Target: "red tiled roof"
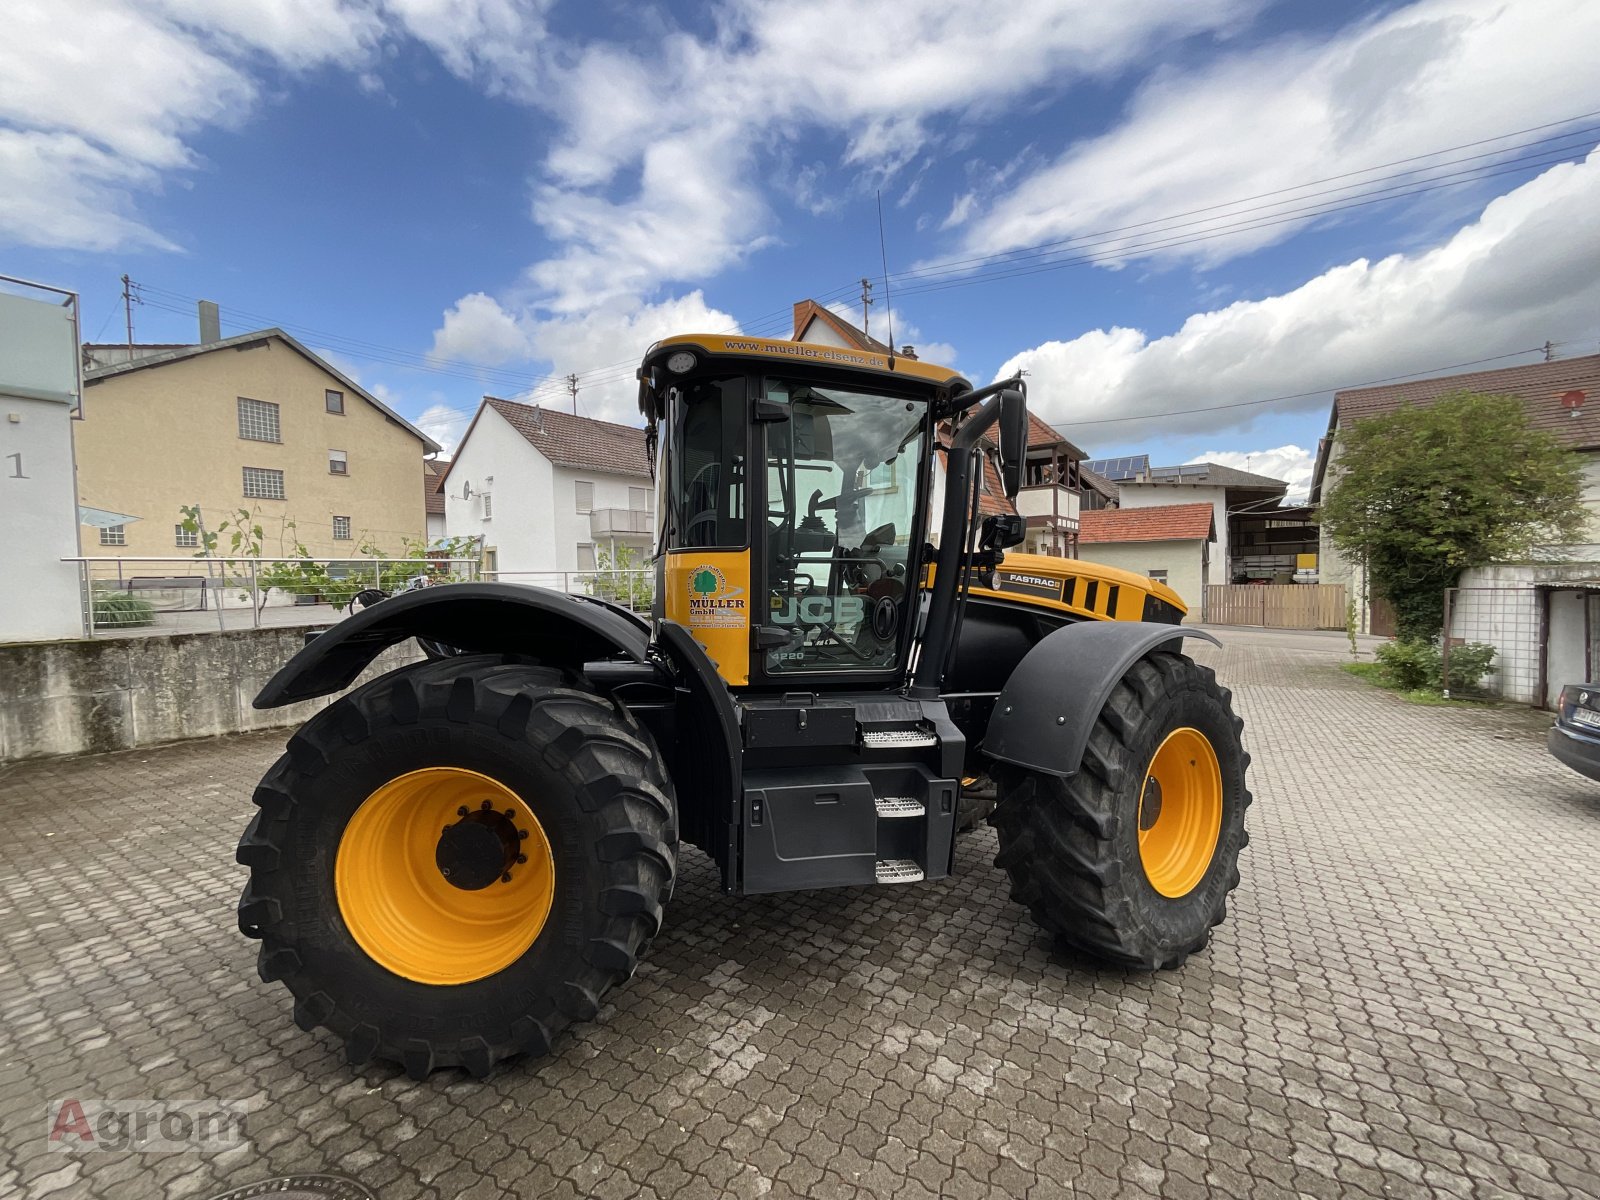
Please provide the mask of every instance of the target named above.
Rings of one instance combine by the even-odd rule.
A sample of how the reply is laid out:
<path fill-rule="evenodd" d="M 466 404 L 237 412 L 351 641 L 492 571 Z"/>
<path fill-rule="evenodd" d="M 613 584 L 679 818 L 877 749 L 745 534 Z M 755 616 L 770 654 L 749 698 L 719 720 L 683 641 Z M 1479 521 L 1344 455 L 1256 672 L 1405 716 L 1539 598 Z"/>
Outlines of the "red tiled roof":
<path fill-rule="evenodd" d="M 485 397 L 485 404 L 501 415 L 531 444 L 553 463 L 559 466 L 619 474 L 649 477 L 650 471 L 643 429 L 599 420 L 493 397 Z"/>
<path fill-rule="evenodd" d="M 1344 390 L 1334 394 L 1334 411 L 1338 426 L 1347 428 L 1352 422 L 1394 411 L 1408 404 L 1426 406 L 1451 393 L 1464 391 L 1515 396 L 1523 401 L 1529 425 L 1550 432 L 1576 450 L 1600 446 L 1600 354 L 1470 373 L 1444 376 L 1385 386 Z M 1563 407 L 1562 397 L 1573 390 L 1585 393 L 1583 404 L 1574 411 Z"/>
<path fill-rule="evenodd" d="M 433 459 L 423 461 L 423 484 L 426 513 L 441 515 L 445 513 L 445 494 L 443 489 L 444 477 L 449 468 L 451 460 Z"/>
<path fill-rule="evenodd" d="M 801 340 L 806 329 L 813 320 L 821 320 L 849 345 L 862 350 L 886 354 L 892 350 L 887 344 L 865 333 L 860 329 L 813 300 L 807 299 L 794 303 L 793 308 L 793 340 Z"/>
<path fill-rule="evenodd" d="M 1185 540 L 1215 540 L 1212 504 L 1198 503 L 1083 511 L 1080 516 L 1080 543 L 1106 543 Z"/>

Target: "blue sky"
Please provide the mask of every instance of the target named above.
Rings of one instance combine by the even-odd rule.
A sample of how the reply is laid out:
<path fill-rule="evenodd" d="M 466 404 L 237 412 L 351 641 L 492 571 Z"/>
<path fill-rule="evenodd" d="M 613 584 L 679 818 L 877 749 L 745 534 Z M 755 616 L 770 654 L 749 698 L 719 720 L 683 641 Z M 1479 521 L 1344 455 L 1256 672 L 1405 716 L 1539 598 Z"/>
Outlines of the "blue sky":
<path fill-rule="evenodd" d="M 631 365 L 654 338 L 699 327 L 785 335 L 791 302 L 812 295 L 859 319 L 859 277 L 875 279 L 874 334 L 887 332 L 875 197 L 882 192 L 896 336 L 986 382 L 1001 370 L 1028 370 L 1033 407 L 1096 456 L 1147 451 L 1163 463 L 1208 456 L 1302 480 L 1326 417 L 1327 389 L 1481 360 L 1509 366 L 1549 340 L 1564 354 L 1600 350 L 1600 82 L 1600 7 L 1587 0 L 1325 4 L 1233 0 L 845 3 L 647 6 L 482 0 L 274 0 L 224 6 L 197 0 L 19 0 L 0 51 L 0 271 L 80 290 L 90 338 L 121 338 L 120 274 L 143 285 L 135 336 L 154 341 L 192 339 L 194 298 L 218 300 L 228 333 L 277 322 L 291 328 L 448 444 L 484 392 L 566 403 L 561 375 L 578 374 L 580 411 L 631 421 Z"/>

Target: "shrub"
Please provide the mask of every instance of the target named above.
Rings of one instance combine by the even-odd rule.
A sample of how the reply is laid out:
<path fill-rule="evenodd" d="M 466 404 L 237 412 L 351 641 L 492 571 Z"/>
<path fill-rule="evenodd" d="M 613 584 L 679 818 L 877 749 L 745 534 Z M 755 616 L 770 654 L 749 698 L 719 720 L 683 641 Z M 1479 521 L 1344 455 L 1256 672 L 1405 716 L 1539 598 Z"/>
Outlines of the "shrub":
<path fill-rule="evenodd" d="M 124 592 L 113 592 L 95 596 L 93 617 L 96 628 L 127 628 L 149 626 L 155 624 L 155 609 L 149 601 Z"/>
<path fill-rule="evenodd" d="M 1440 676 L 1441 660 L 1439 647 L 1431 641 L 1420 639 L 1392 641 L 1377 648 L 1375 659 L 1382 669 L 1383 680 L 1389 685 L 1404 690 L 1419 690 L 1430 687 L 1437 688 Z"/>
<path fill-rule="evenodd" d="M 1375 656 L 1384 684 L 1406 691 L 1428 690 L 1437 692 L 1447 688 L 1454 692 L 1478 692 L 1483 678 L 1491 668 L 1496 651 L 1493 646 L 1479 643 L 1464 643 L 1451 646 L 1449 656 L 1449 680 L 1444 679 L 1442 645 L 1436 640 L 1410 639 L 1391 642 L 1379 647 Z"/>
<path fill-rule="evenodd" d="M 1441 678 L 1442 686 L 1453 692 L 1476 693 L 1480 691 L 1483 677 L 1491 671 L 1496 651 L 1493 646 L 1479 643 L 1464 643 L 1450 646 L 1448 660 L 1448 678 Z"/>

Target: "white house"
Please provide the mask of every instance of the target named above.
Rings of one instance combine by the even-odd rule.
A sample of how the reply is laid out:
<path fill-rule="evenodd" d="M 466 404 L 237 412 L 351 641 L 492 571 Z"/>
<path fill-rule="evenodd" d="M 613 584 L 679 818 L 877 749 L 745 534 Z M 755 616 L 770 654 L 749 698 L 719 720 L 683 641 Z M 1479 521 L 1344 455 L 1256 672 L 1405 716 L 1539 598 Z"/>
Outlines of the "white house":
<path fill-rule="evenodd" d="M 1125 510 L 1205 502 L 1212 507 L 1217 545 L 1212 560 L 1218 577 L 1211 582 L 1228 583 L 1241 573 L 1232 536 L 1236 517 L 1264 514 L 1279 507 L 1289 485 L 1284 481 L 1208 462 L 1152 468 L 1130 478 L 1117 480 L 1119 507 Z M 1291 560 L 1283 573 L 1293 572 Z"/>
<path fill-rule="evenodd" d="M 561 587 L 568 573 L 591 571 L 632 551 L 638 567 L 648 566 L 653 539 L 654 493 L 643 430 L 504 399 L 485 397 L 442 479 L 446 536 L 482 538 L 485 570 L 505 579 Z"/>

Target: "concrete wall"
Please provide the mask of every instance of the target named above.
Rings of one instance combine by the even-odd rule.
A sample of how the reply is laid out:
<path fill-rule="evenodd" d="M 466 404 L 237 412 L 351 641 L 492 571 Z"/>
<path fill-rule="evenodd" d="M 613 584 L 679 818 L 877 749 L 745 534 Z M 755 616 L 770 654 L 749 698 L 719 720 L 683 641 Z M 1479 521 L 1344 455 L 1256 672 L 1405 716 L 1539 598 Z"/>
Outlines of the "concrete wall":
<path fill-rule="evenodd" d="M 84 532 L 85 554 L 191 557 L 195 551 L 176 547 L 174 526 L 181 521 L 180 505 L 201 504 L 209 528 L 238 508 L 259 509 L 265 555 L 291 552 L 295 535 L 318 556 L 355 556 L 364 536 L 391 553 L 399 552 L 404 538 L 422 539 L 425 529 L 424 499 L 419 481 L 424 447 L 420 440 L 279 339 L 270 338 L 251 348 L 229 348 L 88 383 L 85 389 L 86 420 L 77 424 L 78 494 L 84 504 L 141 517 L 126 527 L 126 547 L 102 547 L 94 530 Z M 240 438 L 236 403 L 240 396 L 278 404 L 281 443 Z M 241 471 L 246 465 L 284 471 L 285 500 L 245 498 Z M 344 391 L 344 415 L 326 413 L 324 394 L 329 389 Z M 348 456 L 348 475 L 329 472 L 328 450 L 344 450 Z M 352 539 L 334 541 L 332 517 L 350 517 Z M 293 519 L 296 534 L 283 536 L 283 522 Z M 230 552 L 226 536 L 220 552 Z"/>
<path fill-rule="evenodd" d="M 1195 540 L 1182 541 L 1150 541 L 1115 543 L 1086 543 L 1080 545 L 1078 558 L 1120 568 L 1145 576 L 1154 570 L 1165 569 L 1168 573 L 1167 582 L 1183 599 L 1188 609 L 1184 623 L 1198 623 L 1201 619 L 1205 585 L 1208 581 L 1208 553 L 1211 544 Z"/>
<path fill-rule="evenodd" d="M 24 643 L 0 646 L 0 761 L 54 755 L 117 750 L 183 739 L 298 725 L 329 702 L 320 700 L 260 712 L 249 706 L 258 689 L 302 646 L 302 629 L 284 628 L 112 639 Z M 422 657 L 411 641 L 383 653 L 361 681 Z"/>

